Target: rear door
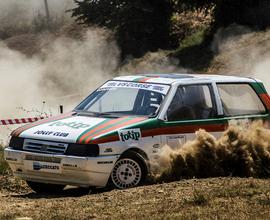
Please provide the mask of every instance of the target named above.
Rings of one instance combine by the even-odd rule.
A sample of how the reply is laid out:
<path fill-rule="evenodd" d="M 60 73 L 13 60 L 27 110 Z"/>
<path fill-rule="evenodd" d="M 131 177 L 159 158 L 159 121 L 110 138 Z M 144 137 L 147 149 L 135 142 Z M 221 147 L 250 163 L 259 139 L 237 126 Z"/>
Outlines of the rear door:
<path fill-rule="evenodd" d="M 211 83 L 205 84 L 180 85 L 177 89 L 167 110 L 166 115 L 166 120 L 161 122 L 162 134 L 162 145 L 168 145 L 174 149 L 179 147 L 189 140 L 193 140 L 195 137 L 195 132 L 201 128 L 206 130 L 217 136 L 225 129 L 226 123 L 222 117 L 220 117 L 220 104 L 218 104 L 219 98 L 217 95 L 215 84 Z"/>
<path fill-rule="evenodd" d="M 265 106 L 251 84 L 247 83 L 213 83 L 211 84 L 199 84 L 179 86 L 167 110 L 166 120 L 161 122 L 161 127 L 163 132 L 162 139 L 162 145 L 168 145 L 172 148 L 177 148 L 184 144 L 186 141 L 195 139 L 195 132 L 202 128 L 218 138 L 224 130 L 228 127 L 229 122 L 237 122 L 246 123 L 251 120 L 268 117 L 268 113 Z"/>

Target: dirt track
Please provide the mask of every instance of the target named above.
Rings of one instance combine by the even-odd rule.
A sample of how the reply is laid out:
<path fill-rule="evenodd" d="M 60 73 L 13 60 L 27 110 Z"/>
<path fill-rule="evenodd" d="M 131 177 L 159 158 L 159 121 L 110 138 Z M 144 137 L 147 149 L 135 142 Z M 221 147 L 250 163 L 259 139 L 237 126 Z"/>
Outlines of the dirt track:
<path fill-rule="evenodd" d="M 122 191 L 116 190 L 89 195 L 83 195 L 78 189 L 68 189 L 62 195 L 54 196 L 48 196 L 35 194 L 30 191 L 22 193 L 13 193 L 1 190 L 0 195 L 0 219 L 13 219 L 17 217 L 30 217 L 34 219 L 112 219 L 198 219 L 269 219 L 270 213 L 270 180 L 247 179 L 233 178 L 211 178 L 213 179 L 191 180 L 155 185 L 144 186 Z"/>

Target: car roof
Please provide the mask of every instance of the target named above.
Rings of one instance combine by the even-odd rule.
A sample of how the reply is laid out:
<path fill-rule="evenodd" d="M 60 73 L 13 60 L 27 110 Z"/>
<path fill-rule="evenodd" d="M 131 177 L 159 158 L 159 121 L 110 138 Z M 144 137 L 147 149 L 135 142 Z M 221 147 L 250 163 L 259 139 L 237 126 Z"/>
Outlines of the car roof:
<path fill-rule="evenodd" d="M 172 84 L 177 83 L 188 83 L 193 82 L 191 83 L 210 82 L 254 82 L 258 80 L 249 77 L 245 77 L 231 76 L 225 75 L 203 74 L 198 74 L 176 73 L 163 73 L 161 74 L 149 74 L 135 75 L 121 76 L 114 78 L 114 80 L 123 81 L 145 82 L 152 83 Z"/>

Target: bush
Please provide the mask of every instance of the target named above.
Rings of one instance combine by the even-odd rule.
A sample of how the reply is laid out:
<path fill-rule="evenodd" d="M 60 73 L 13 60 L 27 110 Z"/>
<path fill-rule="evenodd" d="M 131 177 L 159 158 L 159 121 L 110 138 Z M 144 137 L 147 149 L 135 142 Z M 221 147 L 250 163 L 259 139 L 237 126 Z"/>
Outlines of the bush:
<path fill-rule="evenodd" d="M 94 25 L 108 28 L 114 32 L 118 43 L 121 49 L 123 58 L 130 55 L 134 57 L 139 57 L 150 51 L 156 51 L 159 49 L 167 49 L 175 46 L 175 39 L 172 39 L 170 35 L 171 18 L 173 10 L 172 3 L 168 0 L 126 1 L 122 0 L 118 1 L 113 1 L 109 0 L 99 1 L 86 0 L 80 1 L 76 0 L 77 7 L 72 10 L 72 16 L 74 16 L 79 24 Z"/>

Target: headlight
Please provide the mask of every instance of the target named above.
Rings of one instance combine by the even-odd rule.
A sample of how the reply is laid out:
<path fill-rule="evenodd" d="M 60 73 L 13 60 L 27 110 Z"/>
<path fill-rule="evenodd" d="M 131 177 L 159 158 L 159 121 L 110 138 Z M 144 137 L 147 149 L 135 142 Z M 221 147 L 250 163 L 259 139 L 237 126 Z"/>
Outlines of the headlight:
<path fill-rule="evenodd" d="M 94 144 L 69 144 L 68 148 L 67 149 L 65 154 L 68 155 L 76 156 L 89 157 L 95 157 L 99 155 L 99 146 Z"/>
<path fill-rule="evenodd" d="M 10 148 L 17 150 L 23 150 L 24 139 L 19 137 L 11 137 L 9 145 Z"/>

